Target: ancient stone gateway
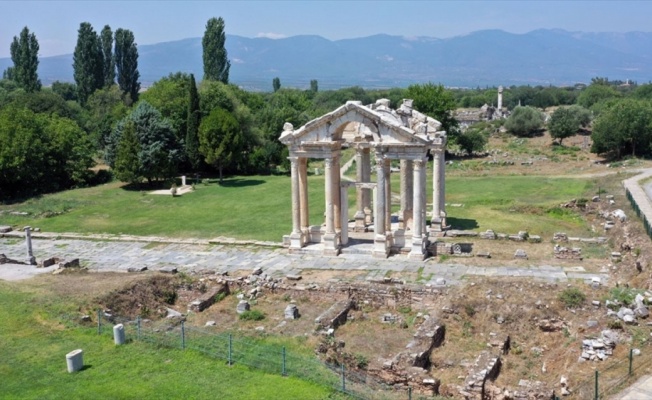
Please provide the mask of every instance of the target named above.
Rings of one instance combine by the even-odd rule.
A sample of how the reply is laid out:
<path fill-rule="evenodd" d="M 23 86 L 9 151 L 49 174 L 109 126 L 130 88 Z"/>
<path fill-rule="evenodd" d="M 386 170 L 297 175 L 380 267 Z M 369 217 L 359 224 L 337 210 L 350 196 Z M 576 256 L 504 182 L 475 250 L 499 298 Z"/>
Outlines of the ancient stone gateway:
<path fill-rule="evenodd" d="M 291 164 L 292 196 L 292 233 L 285 238 L 291 252 L 300 252 L 314 244 L 319 244 L 319 251 L 326 255 L 337 255 L 349 242 L 348 187 L 356 187 L 356 208 L 352 232 L 374 231 L 371 252 L 374 257 L 386 257 L 392 252 L 407 252 L 411 258 L 425 258 L 429 233 L 441 232 L 445 228 L 444 187 L 444 154 L 447 132 L 439 130 L 442 123 L 413 109 L 412 100 L 406 99 L 398 109 L 390 109 L 390 100 L 380 99 L 374 104 L 366 106 L 357 101 L 350 101 L 335 110 L 296 129 L 287 122 L 279 140 L 288 147 Z M 307 164 L 310 158 L 324 160 L 325 199 L 325 224 L 313 226 L 309 225 Z M 400 208 L 397 223 L 392 224 L 390 174 L 392 161 L 400 163 Z M 433 180 L 432 215 L 429 228 L 426 222 L 426 168 L 428 150 L 433 154 Z M 348 180 L 340 174 L 341 150 L 346 147 L 355 149 L 356 180 Z M 372 155 L 374 160 L 376 176 L 372 182 Z"/>

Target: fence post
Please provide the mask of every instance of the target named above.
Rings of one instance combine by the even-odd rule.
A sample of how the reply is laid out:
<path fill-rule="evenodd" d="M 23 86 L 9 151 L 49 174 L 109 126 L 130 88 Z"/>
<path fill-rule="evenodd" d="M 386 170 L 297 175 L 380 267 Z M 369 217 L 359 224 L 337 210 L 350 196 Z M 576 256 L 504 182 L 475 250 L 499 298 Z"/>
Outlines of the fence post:
<path fill-rule="evenodd" d="M 342 388 L 342 392 L 346 393 L 345 373 L 344 365 L 345 364 L 341 364 L 341 370 Z"/>
<path fill-rule="evenodd" d="M 181 321 L 181 339 L 182 349 L 185 349 L 185 326 L 184 321 Z"/>
<path fill-rule="evenodd" d="M 412 400 L 412 388 L 410 387 L 408 387 L 408 400 Z"/>
<path fill-rule="evenodd" d="M 228 365 L 231 366 L 232 364 L 232 334 L 229 334 L 228 347 Z"/>
<path fill-rule="evenodd" d="M 632 370 L 633 356 L 633 349 L 630 348 L 629 355 L 629 376 L 633 375 L 632 374 Z"/>
<path fill-rule="evenodd" d="M 597 369 L 595 372 L 595 394 L 594 398 L 595 400 L 599 400 L 599 388 L 598 383 L 599 373 Z"/>
<path fill-rule="evenodd" d="M 282 348 L 282 376 L 286 376 L 287 375 L 286 370 L 286 349 L 284 345 Z"/>
<path fill-rule="evenodd" d="M 137 321 L 137 339 L 140 340 L 141 336 L 141 320 L 140 316 L 137 316 L 136 323 Z"/>
<path fill-rule="evenodd" d="M 102 334 L 101 333 L 101 309 L 98 309 L 97 312 L 97 317 L 98 335 Z"/>

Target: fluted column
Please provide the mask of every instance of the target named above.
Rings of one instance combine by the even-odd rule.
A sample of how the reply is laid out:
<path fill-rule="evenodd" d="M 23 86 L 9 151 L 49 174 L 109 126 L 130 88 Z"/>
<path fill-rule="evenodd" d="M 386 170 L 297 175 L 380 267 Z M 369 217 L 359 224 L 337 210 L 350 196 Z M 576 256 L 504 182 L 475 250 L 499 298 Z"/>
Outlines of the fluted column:
<path fill-rule="evenodd" d="M 356 187 L 356 212 L 354 217 L 355 221 L 355 232 L 363 232 L 365 229 L 365 213 L 364 211 L 365 205 L 364 201 L 365 197 L 365 193 L 367 190 L 360 187 Z M 362 154 L 363 149 L 358 148 L 356 152 L 355 158 L 356 168 L 356 183 L 365 182 L 363 177 L 364 175 L 363 155 Z"/>
<path fill-rule="evenodd" d="M 424 252 L 424 213 L 423 213 L 425 206 L 424 196 L 425 188 L 423 176 L 425 175 L 425 160 L 416 160 L 413 162 L 414 168 L 414 172 L 413 209 L 412 245 L 412 247 L 408 257 L 412 258 L 423 259 L 425 255 Z"/>
<path fill-rule="evenodd" d="M 444 195 L 445 185 L 444 178 L 445 178 L 444 171 L 444 155 L 442 149 L 434 149 L 433 154 L 433 208 L 431 222 L 431 231 L 442 231 L 444 222 L 442 219 L 442 214 L 445 202 Z"/>
<path fill-rule="evenodd" d="M 305 238 L 308 233 L 310 223 L 309 218 L 308 186 L 307 181 L 307 169 L 308 159 L 304 157 L 299 159 L 299 166 L 298 170 L 299 174 L 299 182 L 300 204 L 300 229 Z"/>
<path fill-rule="evenodd" d="M 361 151 L 362 175 L 362 182 L 371 182 L 371 171 L 370 148 L 362 148 Z M 373 215 L 371 202 L 372 196 L 372 189 L 362 189 L 362 200 L 363 208 L 365 215 L 365 224 L 372 224 L 373 220 L 372 215 Z"/>
<path fill-rule="evenodd" d="M 302 245 L 301 241 L 300 220 L 300 207 L 299 174 L 299 161 L 298 157 L 288 157 L 291 164 L 291 180 L 292 202 L 292 232 L 290 236 L 290 249 L 300 249 Z"/>
<path fill-rule="evenodd" d="M 342 223 L 341 206 L 341 185 L 340 156 L 333 156 L 333 164 L 331 170 L 333 175 L 332 190 L 333 208 L 333 212 L 334 226 L 335 232 L 340 232 L 342 228 L 341 221 Z"/>
<path fill-rule="evenodd" d="M 374 223 L 375 229 L 374 247 L 372 253 L 373 257 L 386 258 L 389 251 L 386 234 L 387 228 L 387 186 L 386 163 L 385 157 L 380 152 L 376 152 L 376 167 L 377 183 L 374 209 L 375 207 L 375 219 Z"/>
<path fill-rule="evenodd" d="M 335 234 L 334 225 L 334 218 L 333 195 L 333 158 L 327 158 L 324 160 L 325 170 L 325 200 L 326 230 L 326 234 Z"/>
<path fill-rule="evenodd" d="M 399 229 L 407 229 L 412 218 L 413 208 L 413 166 L 411 160 L 401 160 L 400 175 L 401 173 L 401 209 L 399 215 Z"/>

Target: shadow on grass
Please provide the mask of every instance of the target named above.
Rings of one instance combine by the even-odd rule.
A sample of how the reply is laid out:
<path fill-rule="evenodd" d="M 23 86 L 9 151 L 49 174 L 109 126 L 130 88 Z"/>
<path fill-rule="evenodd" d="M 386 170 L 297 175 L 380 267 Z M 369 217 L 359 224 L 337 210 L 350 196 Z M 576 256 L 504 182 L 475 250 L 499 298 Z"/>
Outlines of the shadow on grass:
<path fill-rule="evenodd" d="M 125 184 L 120 188 L 127 191 L 151 191 L 156 190 L 171 189 L 171 181 L 154 181 L 150 183 L 142 182 L 144 183 L 131 183 Z"/>
<path fill-rule="evenodd" d="M 267 182 L 263 180 L 254 179 L 238 178 L 232 178 L 230 179 L 224 179 L 220 185 L 224 187 L 234 188 L 261 185 Z M 218 183 L 219 185 L 219 180 Z"/>
<path fill-rule="evenodd" d="M 479 228 L 477 221 L 478 220 L 472 219 L 457 218 L 451 217 L 447 217 L 446 220 L 447 224 L 451 226 L 454 229 L 465 230 L 469 230 Z"/>

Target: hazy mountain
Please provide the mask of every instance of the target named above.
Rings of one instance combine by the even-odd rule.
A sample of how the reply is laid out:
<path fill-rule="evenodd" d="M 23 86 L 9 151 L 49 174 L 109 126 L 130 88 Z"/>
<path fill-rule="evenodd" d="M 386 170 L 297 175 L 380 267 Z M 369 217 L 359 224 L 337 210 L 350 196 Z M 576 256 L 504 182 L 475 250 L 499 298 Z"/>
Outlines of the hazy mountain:
<path fill-rule="evenodd" d="M 524 34 L 513 34 L 498 30 L 486 30 L 446 39 L 378 35 L 362 38 L 331 41 L 318 36 L 304 35 L 282 39 L 252 38 L 228 35 L 227 50 L 232 63 L 230 78 L 231 82 L 252 90 L 271 90 L 273 77 L 280 77 L 282 86 L 308 88 L 310 79 L 317 79 L 322 89 L 356 85 L 369 88 L 403 86 L 416 82 L 430 81 L 450 86 L 470 86 L 526 84 L 559 85 L 587 82 L 593 77 L 598 76 L 624 80 L 629 79 L 643 83 L 652 80 L 652 33 L 639 32 L 621 33 L 588 33 L 557 30 L 537 30 Z M 176 71 L 193 72 L 200 80 L 203 74 L 201 38 L 191 38 L 177 41 L 139 46 L 139 69 L 144 86 Z M 40 78 L 46 85 L 55 80 L 72 81 L 72 54 L 41 58 L 39 69 Z M 12 64 L 10 59 L 0 59 L 0 70 Z"/>

